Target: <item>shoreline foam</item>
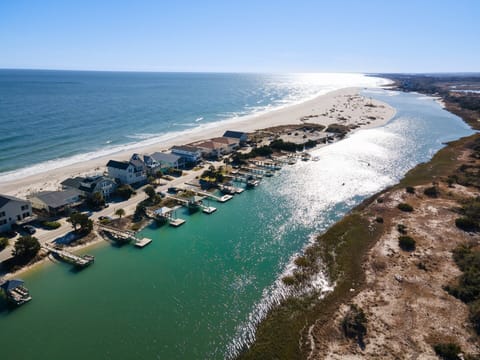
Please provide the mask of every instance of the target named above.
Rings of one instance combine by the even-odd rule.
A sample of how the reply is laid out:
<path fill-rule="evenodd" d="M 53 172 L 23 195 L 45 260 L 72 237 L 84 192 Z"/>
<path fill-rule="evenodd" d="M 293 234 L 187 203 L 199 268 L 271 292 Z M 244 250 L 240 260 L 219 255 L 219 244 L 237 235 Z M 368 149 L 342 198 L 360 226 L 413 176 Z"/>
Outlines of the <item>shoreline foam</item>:
<path fill-rule="evenodd" d="M 168 149 L 174 145 L 189 143 L 222 135 L 224 131 L 231 129 L 241 131 L 248 132 L 280 125 L 302 124 L 301 118 L 316 113 L 321 113 L 326 111 L 336 104 L 341 105 L 338 100 L 345 96 L 359 96 L 360 88 L 344 88 L 326 93 L 309 100 L 252 115 L 205 124 L 190 130 L 166 134 L 160 137 L 124 146 L 116 151 L 109 151 L 91 159 L 63 165 L 49 169 L 45 169 L 46 163 L 34 165 L 45 170 L 31 175 L 25 171 L 25 176 L 17 176 L 21 170 L 14 171 L 18 174 L 0 175 L 0 182 L 1 192 L 16 196 L 23 197 L 30 193 L 37 191 L 58 189 L 60 182 L 70 176 L 74 176 L 103 170 L 108 160 L 112 158 L 119 160 L 127 160 L 133 152 L 148 153 Z M 360 128 L 365 128 L 383 125 L 394 116 L 395 110 L 388 105 L 375 100 L 375 103 L 381 104 L 386 111 L 382 117 L 368 124 L 364 124 Z M 324 119 L 320 122 L 313 118 L 307 121 L 325 124 L 338 122 L 333 119 Z M 357 112 L 357 118 L 350 121 L 345 125 L 352 123 L 360 117 L 360 112 Z M 16 177 L 11 179 L 7 177 Z"/>

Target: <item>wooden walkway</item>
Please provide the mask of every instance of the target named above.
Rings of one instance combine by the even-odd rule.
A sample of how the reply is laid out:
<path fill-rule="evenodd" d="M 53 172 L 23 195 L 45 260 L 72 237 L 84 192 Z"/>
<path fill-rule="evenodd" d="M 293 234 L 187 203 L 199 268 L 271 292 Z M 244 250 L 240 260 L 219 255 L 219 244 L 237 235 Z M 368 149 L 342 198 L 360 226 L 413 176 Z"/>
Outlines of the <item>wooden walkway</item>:
<path fill-rule="evenodd" d="M 49 252 L 58 256 L 62 259 L 77 266 L 81 267 L 85 267 L 93 263 L 94 261 L 94 257 L 89 255 L 79 256 L 64 250 L 57 249 L 49 245 L 45 244 L 41 247 L 43 248 Z"/>

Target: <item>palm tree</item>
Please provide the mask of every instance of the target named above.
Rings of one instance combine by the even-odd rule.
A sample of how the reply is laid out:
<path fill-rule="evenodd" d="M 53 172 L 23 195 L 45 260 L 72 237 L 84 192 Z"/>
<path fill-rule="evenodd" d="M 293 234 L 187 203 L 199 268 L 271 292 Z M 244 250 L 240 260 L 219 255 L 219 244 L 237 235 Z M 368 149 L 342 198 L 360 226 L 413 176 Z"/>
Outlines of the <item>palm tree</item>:
<path fill-rule="evenodd" d="M 119 216 L 120 220 L 125 214 L 125 210 L 121 208 L 115 211 L 115 215 Z"/>

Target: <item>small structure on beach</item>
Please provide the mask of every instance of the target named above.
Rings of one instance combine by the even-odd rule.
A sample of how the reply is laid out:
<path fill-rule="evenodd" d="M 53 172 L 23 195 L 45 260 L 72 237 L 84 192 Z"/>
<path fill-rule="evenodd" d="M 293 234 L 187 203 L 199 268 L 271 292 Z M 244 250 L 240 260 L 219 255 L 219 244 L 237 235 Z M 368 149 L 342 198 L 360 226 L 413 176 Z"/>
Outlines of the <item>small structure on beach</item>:
<path fill-rule="evenodd" d="M 13 304 L 17 306 L 24 304 L 32 299 L 27 288 L 24 285 L 24 281 L 20 279 L 11 279 L 13 280 L 8 280 L 1 284 L 0 287 L 4 292 L 8 301 Z"/>

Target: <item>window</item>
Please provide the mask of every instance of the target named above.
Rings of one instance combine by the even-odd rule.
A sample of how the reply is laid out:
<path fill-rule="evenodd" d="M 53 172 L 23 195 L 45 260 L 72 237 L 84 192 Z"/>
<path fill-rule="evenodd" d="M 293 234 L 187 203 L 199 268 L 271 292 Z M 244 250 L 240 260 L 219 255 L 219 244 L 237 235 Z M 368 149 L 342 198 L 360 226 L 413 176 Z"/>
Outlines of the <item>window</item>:
<path fill-rule="evenodd" d="M 7 220 L 0 220 L 0 225 L 3 225 L 7 223 Z"/>
<path fill-rule="evenodd" d="M 21 208 L 22 211 L 28 210 L 29 205 L 28 207 L 28 205 L 25 205 L 21 206 Z"/>
<path fill-rule="evenodd" d="M 0 217 L 5 217 L 6 216 L 6 212 L 5 211 L 1 211 L 3 212 L 0 212 Z"/>

